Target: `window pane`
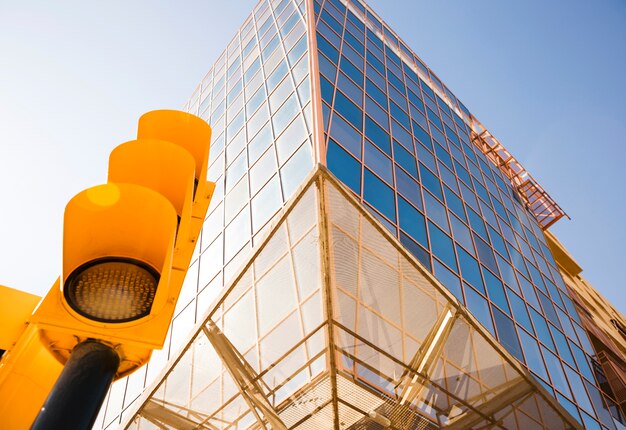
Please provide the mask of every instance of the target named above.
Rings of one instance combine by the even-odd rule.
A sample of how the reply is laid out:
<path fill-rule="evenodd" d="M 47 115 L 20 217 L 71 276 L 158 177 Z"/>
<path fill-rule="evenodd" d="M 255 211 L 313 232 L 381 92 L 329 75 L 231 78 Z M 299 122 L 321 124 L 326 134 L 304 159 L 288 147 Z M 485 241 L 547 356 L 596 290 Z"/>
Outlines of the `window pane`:
<path fill-rule="evenodd" d="M 518 296 L 514 293 L 509 290 L 507 290 L 509 300 L 511 305 L 514 318 L 517 323 L 521 325 L 532 334 L 534 333 L 530 319 L 528 313 L 527 307 L 524 301 Z"/>
<path fill-rule="evenodd" d="M 402 197 L 398 197 L 398 201 L 399 223 L 401 228 L 406 232 L 415 240 L 427 248 L 428 244 L 424 216 L 416 209 L 404 199 Z"/>
<path fill-rule="evenodd" d="M 249 239 L 250 235 L 250 217 L 248 207 L 247 207 L 238 215 L 235 218 L 225 230 L 225 242 L 224 246 L 225 254 L 225 261 L 229 261 L 243 246 Z"/>
<path fill-rule="evenodd" d="M 426 213 L 430 219 L 436 222 L 438 226 L 445 230 L 448 234 L 450 231 L 445 207 L 436 199 L 428 192 L 424 192 L 424 201 L 425 205 Z"/>
<path fill-rule="evenodd" d="M 396 162 L 400 165 L 410 174 L 415 178 L 418 178 L 417 173 L 416 160 L 414 156 L 401 145 L 394 141 L 394 158 Z"/>
<path fill-rule="evenodd" d="M 258 231 L 280 208 L 282 204 L 282 199 L 279 180 L 278 176 L 274 176 L 265 186 L 251 202 L 252 214 L 252 223 L 253 231 Z"/>
<path fill-rule="evenodd" d="M 459 278 L 452 272 L 438 261 L 433 259 L 434 273 L 437 278 L 462 304 L 464 301 Z"/>
<path fill-rule="evenodd" d="M 483 268 L 482 272 L 485 280 L 485 282 L 490 300 L 500 307 L 501 310 L 510 315 L 510 310 L 506 298 L 503 286 L 500 280 L 487 270 Z"/>
<path fill-rule="evenodd" d="M 430 258 L 430 254 L 407 235 L 400 231 L 400 238 L 401 242 L 430 272 L 431 269 Z"/>
<path fill-rule="evenodd" d="M 276 136 L 280 136 L 287 126 L 296 115 L 299 110 L 298 99 L 294 92 L 289 98 L 272 118 L 274 129 Z"/>
<path fill-rule="evenodd" d="M 430 240 L 433 254 L 443 261 L 443 262 L 456 271 L 457 267 L 453 246 L 452 241 L 449 236 L 448 236 L 431 222 L 429 222 L 428 225 L 430 236 Z"/>
<path fill-rule="evenodd" d="M 277 166 L 275 153 L 273 149 L 269 149 L 261 158 L 250 170 L 250 181 L 251 195 L 255 195 L 260 188 L 269 180 L 269 178 L 275 174 L 277 170 Z"/>
<path fill-rule="evenodd" d="M 383 151 L 388 155 L 391 156 L 391 143 L 389 134 L 384 130 L 380 126 L 367 116 L 366 115 L 365 126 L 365 136 Z"/>
<path fill-rule="evenodd" d="M 495 332 L 487 300 L 470 287 L 465 284 L 465 294 L 468 308 L 473 315 L 495 336 Z"/>
<path fill-rule="evenodd" d="M 460 247 L 456 246 L 458 256 L 461 270 L 461 274 L 465 280 L 478 290 L 484 294 L 485 292 L 478 262 L 468 253 Z"/>
<path fill-rule="evenodd" d="M 492 309 L 499 339 L 508 351 L 521 361 L 523 362 L 524 360 L 514 324 L 507 316 L 495 308 Z"/>
<path fill-rule="evenodd" d="M 345 150 L 331 139 L 330 139 L 328 144 L 327 153 L 327 164 L 330 171 L 337 176 L 340 180 L 357 194 L 360 195 L 361 191 L 361 164 L 356 160 Z"/>
<path fill-rule="evenodd" d="M 313 165 L 313 161 L 310 144 L 306 141 L 289 160 L 284 165 L 281 169 L 281 177 L 283 188 L 284 197 L 285 201 L 291 197 L 295 191 L 302 183 L 312 169 Z"/>
<path fill-rule="evenodd" d="M 389 185 L 393 185 L 392 161 L 388 157 L 373 144 L 366 140 L 364 144 L 364 162 L 367 167 L 386 181 Z"/>
<path fill-rule="evenodd" d="M 443 196 L 439 179 L 431 172 L 420 163 L 419 168 L 420 177 L 423 186 L 441 200 L 443 200 Z"/>
<path fill-rule="evenodd" d="M 335 98 L 334 109 L 352 124 L 358 130 L 362 130 L 363 118 L 363 113 L 360 108 L 351 101 L 344 95 L 338 90 L 335 94 Z"/>
<path fill-rule="evenodd" d="M 362 138 L 360 133 L 339 116 L 333 115 L 331 122 L 330 134 L 334 140 L 338 142 L 353 155 L 359 159 L 361 158 L 361 146 Z"/>
<path fill-rule="evenodd" d="M 393 190 L 377 177 L 365 168 L 364 187 L 364 191 L 363 195 L 364 199 L 370 203 L 383 214 L 391 220 L 395 222 L 396 218 L 395 213 L 395 199 Z"/>
<path fill-rule="evenodd" d="M 248 145 L 248 149 L 249 153 L 250 163 L 253 164 L 258 158 L 272 143 L 272 138 L 271 127 L 268 122 L 259 133 L 252 139 Z"/>
<path fill-rule="evenodd" d="M 525 356 L 526 356 L 526 362 L 530 369 L 532 370 L 547 381 L 549 381 L 548 375 L 541 355 L 537 341 L 523 330 L 519 330 L 519 333 Z"/>
<path fill-rule="evenodd" d="M 276 140 L 276 146 L 279 162 L 282 165 L 307 138 L 306 126 L 300 115 L 296 120 L 292 122 L 283 134 Z"/>
<path fill-rule="evenodd" d="M 413 205 L 420 209 L 423 209 L 423 206 L 421 196 L 420 187 L 416 181 L 414 180 L 401 169 L 397 165 L 395 166 L 396 180 L 396 185 L 398 192 L 408 199 Z"/>

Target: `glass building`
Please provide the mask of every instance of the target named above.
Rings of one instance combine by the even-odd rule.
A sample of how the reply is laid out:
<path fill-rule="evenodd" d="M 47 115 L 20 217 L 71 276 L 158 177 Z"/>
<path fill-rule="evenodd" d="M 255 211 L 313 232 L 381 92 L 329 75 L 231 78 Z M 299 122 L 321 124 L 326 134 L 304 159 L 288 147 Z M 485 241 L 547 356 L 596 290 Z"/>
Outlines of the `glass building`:
<path fill-rule="evenodd" d="M 521 165 L 399 37 L 361 0 L 261 0 L 188 101 L 185 109 L 207 120 L 214 128 L 208 176 L 217 186 L 163 351 L 155 351 L 149 365 L 113 385 L 94 428 L 169 429 L 283 428 L 292 429 L 582 428 L 619 430 L 626 427 L 613 391 L 603 389 L 605 377 L 546 239 L 545 230 L 566 214 Z"/>
<path fill-rule="evenodd" d="M 601 388 L 615 399 L 623 414 L 626 414 L 626 318 L 581 275 L 582 268 L 556 238 L 548 231 L 546 238 L 553 255 L 560 269 L 572 300 L 578 309 L 583 328 L 587 331 L 595 352 L 593 365 L 600 368 L 598 379 Z"/>

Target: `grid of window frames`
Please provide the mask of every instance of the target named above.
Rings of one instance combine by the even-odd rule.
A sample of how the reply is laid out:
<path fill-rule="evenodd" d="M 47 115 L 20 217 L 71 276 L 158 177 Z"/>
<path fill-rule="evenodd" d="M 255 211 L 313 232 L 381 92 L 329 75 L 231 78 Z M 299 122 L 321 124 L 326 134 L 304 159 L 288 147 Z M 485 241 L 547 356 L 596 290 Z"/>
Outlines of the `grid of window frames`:
<path fill-rule="evenodd" d="M 536 220 L 523 206 L 507 178 L 470 142 L 470 129 L 462 117 L 469 118 L 469 112 L 384 23 L 365 6 L 357 1 L 314 0 L 323 116 L 328 168 L 359 197 L 363 203 L 481 322 L 512 354 L 525 364 L 535 377 L 575 417 L 588 429 L 625 428 L 618 408 L 598 387 L 593 370 L 593 350 Z"/>
<path fill-rule="evenodd" d="M 208 179 L 216 182 L 217 186 L 194 258 L 185 281 L 165 347 L 160 351 L 155 351 L 147 367 L 113 385 L 94 428 L 117 428 L 122 411 L 126 411 L 141 393 L 143 387 L 148 385 L 159 375 L 170 355 L 179 348 L 198 317 L 202 317 L 212 300 L 240 267 L 252 248 L 262 237 L 270 219 L 290 197 L 313 167 L 311 131 L 311 101 L 305 0 L 261 0 L 257 6 L 203 80 L 189 101 L 186 110 L 200 116 L 212 125 L 213 135 L 209 164 Z"/>

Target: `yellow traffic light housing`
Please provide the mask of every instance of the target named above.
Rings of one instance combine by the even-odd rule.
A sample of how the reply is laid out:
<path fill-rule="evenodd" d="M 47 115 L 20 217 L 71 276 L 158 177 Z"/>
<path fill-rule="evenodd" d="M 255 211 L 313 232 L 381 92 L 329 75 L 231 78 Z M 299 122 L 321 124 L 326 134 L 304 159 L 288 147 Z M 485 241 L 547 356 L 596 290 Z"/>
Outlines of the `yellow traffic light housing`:
<path fill-rule="evenodd" d="M 171 142 L 185 149 L 192 157 L 195 165 L 190 224 L 189 230 L 190 234 L 185 233 L 185 220 L 181 219 L 181 226 L 177 238 L 173 267 L 183 270 L 187 270 L 194 248 L 188 244 L 196 241 L 202 227 L 211 197 L 215 188 L 215 184 L 206 180 L 209 156 L 211 133 L 211 127 L 199 117 L 178 111 L 168 110 L 155 110 L 142 115 L 139 121 L 137 136 L 138 140 L 143 141 L 156 139 Z"/>
<path fill-rule="evenodd" d="M 114 347 L 122 359 L 117 377 L 130 373 L 148 360 L 153 349 L 162 347 L 208 206 L 214 185 L 206 180 L 211 128 L 199 118 L 183 112 L 165 110 L 149 112 L 140 118 L 137 139 L 125 143 L 112 150 L 109 161 L 108 183 L 85 190 L 70 200 L 65 210 L 62 277 L 44 299 L 34 315 L 43 342 L 61 363 L 65 362 L 76 344 L 87 339 L 96 339 Z"/>

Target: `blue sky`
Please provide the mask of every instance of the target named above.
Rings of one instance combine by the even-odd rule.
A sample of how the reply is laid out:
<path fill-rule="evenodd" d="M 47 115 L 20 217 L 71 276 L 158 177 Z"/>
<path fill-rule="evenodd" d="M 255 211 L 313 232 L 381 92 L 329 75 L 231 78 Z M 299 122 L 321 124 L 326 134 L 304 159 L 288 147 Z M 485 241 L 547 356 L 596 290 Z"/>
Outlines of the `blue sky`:
<path fill-rule="evenodd" d="M 0 0 L 0 197 L 0 284 L 43 295 L 60 272 L 62 215 L 65 202 L 82 189 L 106 181 L 107 156 L 114 146 L 134 137 L 137 118 L 149 109 L 180 108 L 251 10 L 256 1 L 114 1 L 99 3 L 72 0 L 57 2 Z M 626 65 L 626 4 L 620 0 L 525 2 L 447 0 L 438 2 L 398 0 L 372 0 L 368 2 L 515 156 L 571 216 L 573 221 L 561 220 L 552 229 L 581 264 L 586 277 L 625 314 L 626 291 L 622 279 L 622 268 L 626 262 L 624 216 L 626 205 L 626 173 L 622 166 L 626 157 L 626 85 L 623 81 Z"/>

